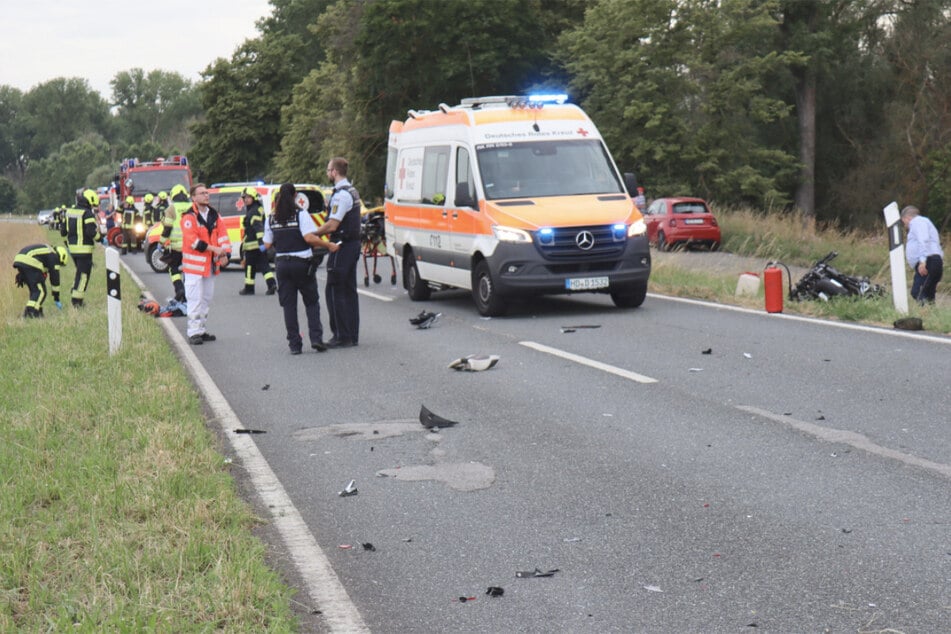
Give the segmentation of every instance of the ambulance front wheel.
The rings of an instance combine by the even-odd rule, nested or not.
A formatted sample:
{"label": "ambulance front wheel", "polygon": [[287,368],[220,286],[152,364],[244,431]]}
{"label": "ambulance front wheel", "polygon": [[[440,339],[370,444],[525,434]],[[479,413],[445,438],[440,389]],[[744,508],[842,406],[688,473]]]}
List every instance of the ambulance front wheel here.
{"label": "ambulance front wheel", "polygon": [[616,307],[621,308],[636,308],[642,305],[645,300],[647,292],[647,282],[642,282],[631,285],[610,293],[612,300]]}
{"label": "ambulance front wheel", "polygon": [[503,299],[499,296],[486,261],[482,260],[477,264],[473,273],[473,279],[472,294],[478,310],[483,316],[493,317],[504,315],[506,308]]}
{"label": "ambulance front wheel", "polygon": [[425,301],[429,299],[431,295],[431,290],[427,282],[420,277],[412,252],[407,252],[404,258],[403,265],[403,270],[404,286],[413,301]]}

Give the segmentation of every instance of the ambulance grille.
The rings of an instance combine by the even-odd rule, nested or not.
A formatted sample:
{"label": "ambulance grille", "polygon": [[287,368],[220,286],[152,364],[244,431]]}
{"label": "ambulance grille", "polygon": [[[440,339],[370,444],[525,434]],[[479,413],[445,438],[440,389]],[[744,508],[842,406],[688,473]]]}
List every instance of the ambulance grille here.
{"label": "ambulance grille", "polygon": [[[536,246],[543,255],[550,258],[608,258],[622,254],[625,244],[625,239],[616,240],[614,236],[614,228],[610,225],[589,226],[562,228],[555,228],[551,239],[545,243],[541,242],[537,233],[535,239]],[[579,235],[587,231],[584,237],[593,239],[593,245],[587,249],[582,249],[579,245]]]}

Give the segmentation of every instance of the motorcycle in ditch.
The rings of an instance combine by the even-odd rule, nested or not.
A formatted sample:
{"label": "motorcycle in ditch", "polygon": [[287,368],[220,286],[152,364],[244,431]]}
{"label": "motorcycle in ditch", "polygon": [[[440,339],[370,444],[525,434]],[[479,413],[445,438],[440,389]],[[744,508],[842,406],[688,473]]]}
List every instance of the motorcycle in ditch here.
{"label": "motorcycle in ditch", "polygon": [[[802,301],[819,299],[826,301],[834,297],[871,297],[882,296],[886,290],[880,285],[873,284],[868,277],[861,277],[844,274],[829,264],[838,254],[834,250],[818,261],[797,283],[794,287],[790,285],[789,296],[790,301]],[[787,279],[792,279],[788,274],[787,266]],[[776,263],[785,267],[782,263]]]}

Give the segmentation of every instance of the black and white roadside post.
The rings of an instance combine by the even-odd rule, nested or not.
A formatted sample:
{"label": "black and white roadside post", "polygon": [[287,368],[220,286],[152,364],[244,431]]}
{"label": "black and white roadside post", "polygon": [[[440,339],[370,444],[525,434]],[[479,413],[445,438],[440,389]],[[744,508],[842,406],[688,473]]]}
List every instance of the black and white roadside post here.
{"label": "black and white roadside post", "polygon": [[122,334],[121,302],[120,267],[119,251],[112,247],[106,247],[105,252],[105,258],[107,274],[107,306],[110,356],[115,354],[121,346]]}
{"label": "black and white roadside post", "polygon": [[896,202],[891,202],[883,210],[888,231],[890,255],[890,263],[894,308],[902,314],[908,314],[907,280],[905,272],[904,249],[901,232],[901,224],[899,208]]}

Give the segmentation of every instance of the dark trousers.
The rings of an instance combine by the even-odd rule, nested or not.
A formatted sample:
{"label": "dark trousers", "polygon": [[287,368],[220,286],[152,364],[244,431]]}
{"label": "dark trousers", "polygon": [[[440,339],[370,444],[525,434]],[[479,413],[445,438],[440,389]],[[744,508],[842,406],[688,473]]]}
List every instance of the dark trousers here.
{"label": "dark trousers", "polygon": [[330,254],[327,260],[327,280],[325,294],[331,331],[337,341],[358,343],[359,333],[359,310],[357,288],[357,266],[360,254],[360,243],[358,239],[341,244],[338,252]]}
{"label": "dark trousers", "polygon": [[72,258],[76,266],[76,270],[73,287],[72,286],[71,296],[74,303],[82,303],[88,284],[93,265],[93,259],[92,254],[72,254]]}
{"label": "dark trousers", "polygon": [[928,272],[927,276],[920,275],[916,265],[911,292],[912,297],[922,304],[927,302],[932,303],[935,301],[935,297],[937,285],[943,277],[943,259],[938,255],[932,255],[927,257],[925,266]]}
{"label": "dark trousers", "polygon": [[43,304],[47,295],[47,291],[45,282],[46,276],[41,270],[28,266],[18,266],[13,266],[21,273],[23,281],[29,289],[29,298],[26,307],[28,312],[32,309],[38,312],[42,310]]}
{"label": "dark trousers", "polygon": [[291,350],[301,350],[303,342],[299,327],[297,297],[299,292],[303,301],[307,321],[310,344],[322,342],[322,328],[320,320],[319,293],[315,273],[309,273],[310,261],[299,258],[277,259],[276,270],[279,303],[282,307],[288,343]]}
{"label": "dark trousers", "polygon": [[182,260],[182,252],[169,249],[168,266],[169,264],[168,272],[172,283],[176,301],[182,302],[186,301],[183,277],[181,270]]}
{"label": "dark trousers", "polygon": [[274,276],[271,269],[267,254],[256,248],[244,252],[245,268],[245,286],[253,288],[256,274],[260,273],[263,277],[269,289],[274,285]]}

